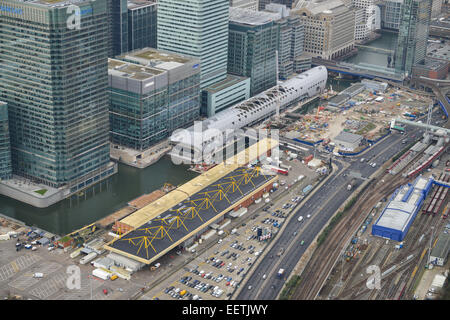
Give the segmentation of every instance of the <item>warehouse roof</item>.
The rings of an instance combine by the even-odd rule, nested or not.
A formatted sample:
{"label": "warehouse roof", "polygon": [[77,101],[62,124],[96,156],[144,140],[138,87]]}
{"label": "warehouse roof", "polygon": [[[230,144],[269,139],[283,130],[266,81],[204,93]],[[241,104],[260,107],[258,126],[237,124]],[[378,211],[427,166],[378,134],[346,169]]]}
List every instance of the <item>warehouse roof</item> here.
{"label": "warehouse roof", "polygon": [[450,234],[448,233],[442,232],[439,236],[436,245],[433,249],[430,256],[445,259],[448,255],[450,247]]}
{"label": "warehouse roof", "polygon": [[428,179],[420,177],[412,184],[404,185],[398,189],[393,195],[375,225],[391,229],[404,231],[413,217],[424,198],[424,191],[428,183]]}
{"label": "warehouse roof", "polygon": [[120,221],[134,228],[141,226],[165,211],[198,192],[204,187],[221,178],[239,167],[242,163],[239,159],[245,159],[250,162],[267,153],[267,151],[277,147],[279,142],[270,138],[265,138],[242,151],[227,161],[227,164],[221,163],[191,180],[146,206],[128,216]]}
{"label": "warehouse roof", "polygon": [[333,139],[336,141],[348,143],[358,143],[364,138],[360,135],[344,131],[342,131]]}
{"label": "warehouse roof", "polygon": [[150,263],[159,257],[195,234],[213,222],[257,191],[278,179],[272,175],[266,175],[257,167],[245,167],[237,168],[223,177],[212,181],[190,197],[178,203],[138,228],[127,233],[120,238],[115,240],[108,245],[107,249],[126,255],[141,262]]}

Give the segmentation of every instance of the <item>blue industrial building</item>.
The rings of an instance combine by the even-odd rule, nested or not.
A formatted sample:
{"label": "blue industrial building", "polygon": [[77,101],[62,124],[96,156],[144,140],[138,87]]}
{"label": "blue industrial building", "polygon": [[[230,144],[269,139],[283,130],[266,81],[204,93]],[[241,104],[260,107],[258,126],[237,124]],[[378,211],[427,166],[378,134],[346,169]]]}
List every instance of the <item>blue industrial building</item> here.
{"label": "blue industrial building", "polygon": [[433,179],[427,179],[420,176],[411,184],[403,185],[395,191],[378,219],[372,228],[372,235],[401,242],[405,237],[409,229],[431,188],[433,183]]}

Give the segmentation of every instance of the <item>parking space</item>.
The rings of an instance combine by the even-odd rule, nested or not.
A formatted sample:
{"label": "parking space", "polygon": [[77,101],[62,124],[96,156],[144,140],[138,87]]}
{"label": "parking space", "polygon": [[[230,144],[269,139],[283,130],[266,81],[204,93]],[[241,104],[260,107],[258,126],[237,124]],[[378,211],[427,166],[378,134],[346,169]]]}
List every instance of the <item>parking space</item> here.
{"label": "parking space", "polygon": [[[231,234],[226,232],[220,239],[215,238],[216,244],[211,247],[185,266],[179,271],[170,276],[168,280],[148,292],[142,299],[160,299],[201,300],[230,299],[235,290],[239,287],[242,281],[262,253],[264,249],[294,211],[293,210],[305,196],[302,191],[308,184],[314,184],[319,175],[302,164],[297,160],[286,163],[292,165],[289,175],[280,177],[280,185],[277,191],[265,198],[275,198],[267,203],[263,202],[259,205],[253,205],[248,208],[248,213],[242,218],[237,218],[232,221],[233,225]],[[298,181],[299,176],[303,177]],[[198,253],[193,253],[194,257]]]}

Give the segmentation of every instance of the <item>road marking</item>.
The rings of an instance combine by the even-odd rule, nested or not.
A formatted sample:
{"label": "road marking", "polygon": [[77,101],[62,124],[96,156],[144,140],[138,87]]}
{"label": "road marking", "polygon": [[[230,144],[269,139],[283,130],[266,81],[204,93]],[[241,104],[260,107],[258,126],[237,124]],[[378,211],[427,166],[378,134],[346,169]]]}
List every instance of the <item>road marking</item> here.
{"label": "road marking", "polygon": [[17,265],[16,261],[12,261],[11,264],[12,267],[16,273],[19,272],[20,269]]}

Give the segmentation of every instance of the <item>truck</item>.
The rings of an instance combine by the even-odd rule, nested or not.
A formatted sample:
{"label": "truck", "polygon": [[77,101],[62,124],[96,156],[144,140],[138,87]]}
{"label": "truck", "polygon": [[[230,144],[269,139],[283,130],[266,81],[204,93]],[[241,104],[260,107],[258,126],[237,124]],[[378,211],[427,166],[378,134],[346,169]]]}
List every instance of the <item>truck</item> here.
{"label": "truck", "polygon": [[351,190],[354,186],[356,182],[356,179],[352,179],[348,185],[347,186],[347,190]]}
{"label": "truck", "polygon": [[281,268],[281,270],[280,268],[277,274],[277,275],[280,279],[283,275],[285,270]]}
{"label": "truck", "polygon": [[290,165],[286,165],[282,163],[280,163],[279,166],[281,168],[289,171],[292,167]]}
{"label": "truck", "polygon": [[99,278],[103,280],[107,280],[110,279],[111,275],[112,274],[102,269],[98,268],[92,271],[92,275]]}

